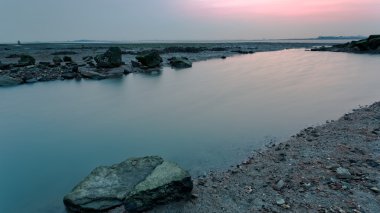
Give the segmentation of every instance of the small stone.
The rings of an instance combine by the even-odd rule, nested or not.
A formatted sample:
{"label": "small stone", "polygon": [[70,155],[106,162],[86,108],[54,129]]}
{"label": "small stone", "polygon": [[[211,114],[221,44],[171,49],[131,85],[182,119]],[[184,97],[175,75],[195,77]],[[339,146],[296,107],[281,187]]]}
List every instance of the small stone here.
{"label": "small stone", "polygon": [[342,179],[350,179],[352,176],[348,169],[342,167],[338,167],[336,170],[337,176],[337,178]]}
{"label": "small stone", "polygon": [[369,189],[372,189],[370,190],[376,193],[380,193],[380,191],[377,187],[373,187]]}
{"label": "small stone", "polygon": [[274,189],[279,191],[285,186],[285,182],[283,180],[279,180],[274,187]]}
{"label": "small stone", "polygon": [[276,204],[279,205],[284,205],[286,203],[284,199],[282,198],[280,198],[276,200]]}

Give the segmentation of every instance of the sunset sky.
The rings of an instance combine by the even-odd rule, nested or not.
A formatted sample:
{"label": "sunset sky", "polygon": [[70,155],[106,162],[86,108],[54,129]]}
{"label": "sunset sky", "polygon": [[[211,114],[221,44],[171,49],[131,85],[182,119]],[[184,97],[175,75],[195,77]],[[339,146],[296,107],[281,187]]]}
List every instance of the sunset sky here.
{"label": "sunset sky", "polygon": [[12,42],[19,39],[23,41],[60,41],[82,39],[113,40],[117,41],[136,40],[209,40],[238,39],[291,38],[315,37],[322,35],[366,35],[380,33],[380,0],[220,0],[67,0],[63,1],[51,0],[0,0],[0,42]]}

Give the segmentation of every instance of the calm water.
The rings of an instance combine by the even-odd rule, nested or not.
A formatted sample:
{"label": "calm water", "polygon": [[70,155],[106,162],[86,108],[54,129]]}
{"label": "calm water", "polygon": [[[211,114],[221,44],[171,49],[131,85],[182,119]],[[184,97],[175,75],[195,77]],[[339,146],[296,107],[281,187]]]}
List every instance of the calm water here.
{"label": "calm water", "polygon": [[328,119],[335,119],[361,104],[369,104],[380,99],[380,57],[376,56],[339,53],[307,52],[300,49],[232,57],[225,60],[212,60],[194,64],[192,69],[176,71],[166,67],[160,75],[150,75],[132,74],[121,80],[91,81],[69,81],[40,83],[9,88],[0,88],[0,212],[8,213],[39,212],[62,212],[61,199],[70,189],[96,166],[116,163],[133,156],[158,155],[177,162],[196,175],[212,169],[225,168],[244,159],[253,149],[260,148],[271,139],[283,140],[305,127],[322,123]]}

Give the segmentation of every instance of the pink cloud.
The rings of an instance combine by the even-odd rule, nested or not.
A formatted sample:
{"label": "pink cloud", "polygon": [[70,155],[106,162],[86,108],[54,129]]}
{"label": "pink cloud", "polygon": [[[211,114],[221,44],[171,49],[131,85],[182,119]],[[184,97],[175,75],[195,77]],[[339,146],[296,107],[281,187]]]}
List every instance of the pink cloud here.
{"label": "pink cloud", "polygon": [[379,17],[380,5],[380,0],[295,0],[195,0],[188,3],[187,7],[191,9],[193,14],[205,15],[215,17],[226,18],[230,17],[239,18],[250,18],[268,17],[291,18],[301,18],[333,20],[344,19],[364,19],[374,17]]}

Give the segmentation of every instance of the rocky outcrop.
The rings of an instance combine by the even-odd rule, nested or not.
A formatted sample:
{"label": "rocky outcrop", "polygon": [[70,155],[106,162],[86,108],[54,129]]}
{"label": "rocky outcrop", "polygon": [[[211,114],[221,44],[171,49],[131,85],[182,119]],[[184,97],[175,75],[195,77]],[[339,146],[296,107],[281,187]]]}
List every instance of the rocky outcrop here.
{"label": "rocky outcrop", "polygon": [[95,58],[96,64],[97,62],[97,67],[104,68],[113,68],[118,67],[122,65],[122,52],[120,48],[118,47],[112,47],[108,49],[104,54],[98,55]]}
{"label": "rocky outcrop", "polygon": [[163,60],[158,52],[159,51],[150,51],[150,52],[140,55],[136,57],[137,61],[142,65],[139,67],[144,68],[155,68],[160,67]]}
{"label": "rocky outcrop", "polygon": [[35,58],[29,55],[20,55],[20,58],[18,62],[17,66],[21,67],[26,66],[34,65],[36,61]]}
{"label": "rocky outcrop", "polygon": [[0,75],[0,87],[11,86],[17,85],[22,83],[23,82],[22,79],[12,77],[5,75]]}
{"label": "rocky outcrop", "polygon": [[184,57],[173,57],[169,59],[168,60],[170,65],[174,68],[181,69],[185,68],[189,68],[192,67],[192,63],[188,58]]}
{"label": "rocky outcrop", "polygon": [[64,198],[64,203],[69,210],[75,212],[100,212],[123,206],[127,212],[141,212],[152,208],[156,205],[189,197],[193,187],[190,174],[173,163],[165,161],[161,157],[152,156],[141,158],[133,158],[112,166],[105,166],[99,167],[94,170],[68,194]]}
{"label": "rocky outcrop", "polygon": [[362,53],[368,53],[379,54],[380,52],[380,35],[372,35],[365,39],[357,41],[354,41],[343,44],[334,45],[330,47],[326,47],[324,46],[311,49],[311,51],[326,51],[341,52]]}

